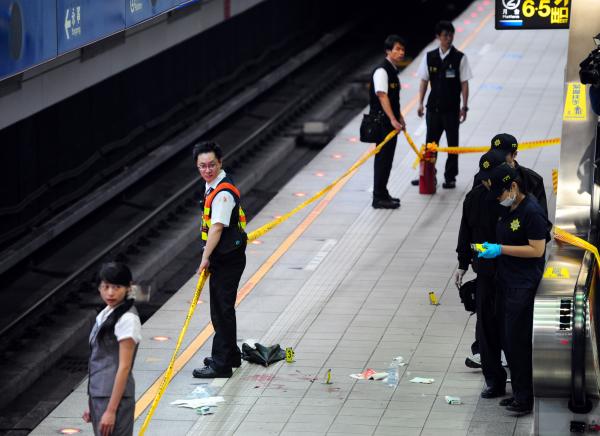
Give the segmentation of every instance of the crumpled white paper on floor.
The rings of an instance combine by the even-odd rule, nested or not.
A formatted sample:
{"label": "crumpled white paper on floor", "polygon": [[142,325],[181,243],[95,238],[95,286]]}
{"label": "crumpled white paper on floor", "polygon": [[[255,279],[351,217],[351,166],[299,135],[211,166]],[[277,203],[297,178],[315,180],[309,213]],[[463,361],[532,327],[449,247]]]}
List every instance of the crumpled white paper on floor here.
{"label": "crumpled white paper on floor", "polygon": [[414,379],[408,380],[413,383],[430,384],[434,382],[435,380],[432,378],[427,378],[417,377],[412,378]]}
{"label": "crumpled white paper on floor", "polygon": [[195,409],[204,406],[209,406],[211,407],[216,406],[220,403],[226,400],[221,396],[214,396],[216,397],[211,397],[192,399],[185,399],[175,400],[169,404],[174,405],[181,407],[191,408]]}

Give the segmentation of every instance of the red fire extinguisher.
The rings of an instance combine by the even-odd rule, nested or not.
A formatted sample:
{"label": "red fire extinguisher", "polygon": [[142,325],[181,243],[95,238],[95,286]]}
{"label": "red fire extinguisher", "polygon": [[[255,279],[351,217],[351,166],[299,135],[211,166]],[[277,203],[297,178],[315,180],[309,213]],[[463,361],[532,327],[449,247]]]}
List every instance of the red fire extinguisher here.
{"label": "red fire extinguisher", "polygon": [[420,161],[419,186],[419,194],[436,194],[436,171],[435,167],[436,157],[436,153],[430,148],[428,143],[428,146],[423,147],[422,153],[422,157]]}

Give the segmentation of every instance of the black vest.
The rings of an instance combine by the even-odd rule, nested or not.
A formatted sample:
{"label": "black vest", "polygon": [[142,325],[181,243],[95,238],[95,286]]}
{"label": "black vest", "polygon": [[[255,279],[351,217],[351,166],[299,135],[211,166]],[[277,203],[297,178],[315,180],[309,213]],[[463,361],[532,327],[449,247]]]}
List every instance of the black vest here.
{"label": "black vest", "polygon": [[370,97],[370,113],[373,114],[384,111],[378,97],[375,92],[373,76],[376,70],[380,68],[384,68],[388,77],[388,96],[392,110],[396,118],[398,119],[400,115],[400,81],[398,77],[398,72],[392,64],[386,59],[373,71],[371,76]]}
{"label": "black vest", "polygon": [[438,49],[427,52],[427,64],[431,85],[431,91],[427,103],[427,109],[442,112],[460,110],[461,83],[460,72],[460,64],[464,54],[452,46],[446,57],[442,60]]}

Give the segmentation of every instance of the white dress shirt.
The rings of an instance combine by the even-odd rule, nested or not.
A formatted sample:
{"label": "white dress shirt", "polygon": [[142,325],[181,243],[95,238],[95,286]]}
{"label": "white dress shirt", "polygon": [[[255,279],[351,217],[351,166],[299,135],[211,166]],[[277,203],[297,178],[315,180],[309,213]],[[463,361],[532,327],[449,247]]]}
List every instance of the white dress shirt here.
{"label": "white dress shirt", "polygon": [[[473,77],[467,58],[467,57],[464,53],[459,66],[460,75],[461,83],[469,80]],[[429,81],[429,73],[427,63],[427,55],[423,56],[417,72],[417,76],[421,79],[425,81]],[[450,49],[444,53],[439,47],[439,53],[442,60],[450,53]]]}
{"label": "white dress shirt", "polygon": [[[231,193],[223,190],[217,193],[213,199],[211,206],[211,225],[215,223],[220,223],[227,227],[229,226],[232,212],[235,205],[235,200]],[[205,192],[211,189],[215,189],[220,182],[226,177],[226,172],[222,169],[217,176],[210,184],[206,183]]]}
{"label": "white dress shirt", "polygon": [[[375,69],[373,76],[374,88],[375,93],[379,92],[383,92],[388,94],[388,75],[386,70],[382,67]],[[387,58],[386,61],[391,63]]]}
{"label": "white dress shirt", "polygon": [[[130,338],[134,340],[136,344],[142,340],[141,327],[141,322],[139,316],[131,312],[125,312],[119,319],[115,325],[114,330],[115,335],[118,341]],[[105,322],[108,317],[115,309],[107,306],[96,316],[96,323],[99,327]]]}

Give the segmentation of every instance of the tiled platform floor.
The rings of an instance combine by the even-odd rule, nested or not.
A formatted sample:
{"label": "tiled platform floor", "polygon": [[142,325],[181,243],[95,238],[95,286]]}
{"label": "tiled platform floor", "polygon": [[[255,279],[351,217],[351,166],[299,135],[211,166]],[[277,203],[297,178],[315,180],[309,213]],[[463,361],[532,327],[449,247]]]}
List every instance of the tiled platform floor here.
{"label": "tiled platform floor", "polygon": [[[187,397],[195,388],[209,382],[191,378],[191,372],[210,351],[210,339],[174,379],[149,426],[148,435],[293,435],[529,435],[532,429],[532,417],[517,418],[508,414],[493,401],[478,398],[484,383],[480,372],[465,367],[464,361],[474,337],[474,320],[462,309],[452,277],[457,265],[455,249],[463,197],[470,187],[479,155],[461,155],[457,190],[440,190],[435,196],[423,196],[408,182],[417,175],[411,166],[414,156],[401,136],[389,188],[403,200],[401,209],[393,211],[371,209],[372,163],[368,163],[356,173],[310,226],[238,307],[238,329],[240,341],[253,338],[262,343],[295,347],[296,363],[281,362],[268,368],[245,363],[230,380],[218,380],[208,385],[227,400],[212,416],[198,417],[194,411],[168,405],[173,400]],[[492,3],[476,2],[454,22],[458,30],[454,44],[467,53],[475,76],[471,83],[470,113],[460,132],[462,145],[486,145],[495,133],[510,132],[522,141],[560,136],[562,108],[563,74],[567,42],[567,31],[494,31]],[[302,171],[274,199],[249,226],[253,229],[297,205],[296,192],[314,193],[345,171],[369,146],[356,142],[359,115]],[[135,368],[138,396],[142,395],[166,367],[174,341],[159,343],[148,339],[158,334],[176,337],[185,317],[196,279],[192,278],[145,326]],[[92,432],[80,419],[87,398],[83,384],[31,434],[54,435],[60,427],[82,427],[84,435]],[[311,210],[306,210],[264,237],[259,245],[250,245],[243,285]],[[419,82],[414,76],[420,56],[402,75],[402,99],[409,131],[417,143],[424,142],[424,122],[416,117],[415,100]],[[521,152],[518,161],[544,175],[551,211],[555,208],[551,188],[551,169],[558,166],[558,146]],[[400,369],[400,381],[396,389],[375,381],[356,381],[348,376],[370,367],[384,372],[393,358],[401,355],[409,364]],[[201,304],[183,345],[187,346],[208,322],[208,304]],[[408,382],[414,376],[435,378],[429,386]],[[463,405],[447,405],[444,395],[460,396]],[[433,290],[440,299],[440,306],[429,305],[428,292]],[[324,384],[326,372],[331,368],[333,384]],[[145,417],[144,413],[136,423],[136,433]]]}

